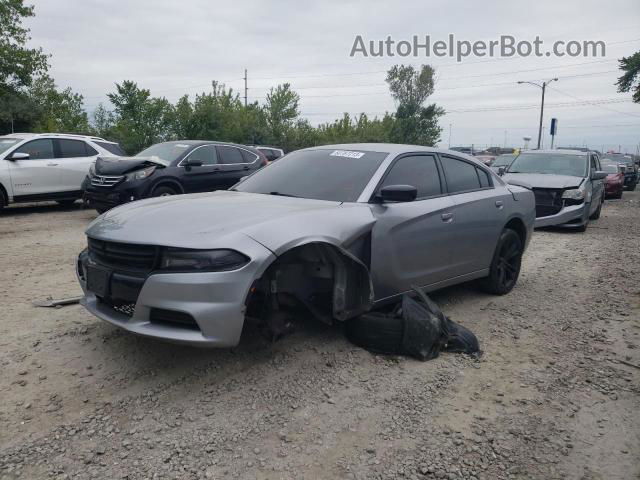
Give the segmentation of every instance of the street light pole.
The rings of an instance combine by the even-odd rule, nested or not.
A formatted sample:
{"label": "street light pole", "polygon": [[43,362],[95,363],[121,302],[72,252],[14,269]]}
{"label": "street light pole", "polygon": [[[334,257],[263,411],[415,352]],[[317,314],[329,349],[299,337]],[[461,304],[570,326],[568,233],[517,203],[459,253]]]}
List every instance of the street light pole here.
{"label": "street light pole", "polygon": [[542,130],[543,124],[544,109],[545,93],[547,85],[554,81],[558,81],[558,78],[553,78],[553,79],[543,82],[542,85],[534,82],[524,81],[518,81],[517,84],[525,84],[525,83],[533,85],[539,88],[541,88],[542,92],[541,101],[540,115],[537,148],[540,149],[541,147]]}

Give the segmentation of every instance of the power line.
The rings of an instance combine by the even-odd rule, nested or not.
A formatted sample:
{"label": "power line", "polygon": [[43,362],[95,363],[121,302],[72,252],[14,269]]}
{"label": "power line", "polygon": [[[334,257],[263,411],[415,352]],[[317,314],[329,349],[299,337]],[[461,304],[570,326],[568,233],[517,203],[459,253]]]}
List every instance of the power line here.
{"label": "power line", "polygon": [[[609,107],[604,107],[598,104],[593,103],[593,105],[608,111],[616,113],[630,116],[640,118],[640,115],[635,114],[627,112],[624,112],[613,109],[607,108]],[[585,102],[590,103],[589,101],[581,99],[581,98],[558,89],[554,87],[548,87],[552,90],[557,92],[561,94],[577,100]]]}

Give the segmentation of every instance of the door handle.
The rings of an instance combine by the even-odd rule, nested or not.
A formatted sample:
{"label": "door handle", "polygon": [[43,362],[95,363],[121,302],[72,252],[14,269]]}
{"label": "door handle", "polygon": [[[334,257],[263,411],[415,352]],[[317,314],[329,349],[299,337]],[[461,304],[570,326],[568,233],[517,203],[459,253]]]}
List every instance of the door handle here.
{"label": "door handle", "polygon": [[501,209],[502,209],[504,204],[503,205],[503,201],[499,200],[498,199],[495,203],[496,208]]}
{"label": "door handle", "polygon": [[247,171],[245,170],[249,170],[249,167],[248,166],[244,166],[243,169],[243,170]]}
{"label": "door handle", "polygon": [[60,164],[56,163],[47,163],[47,166],[57,166]]}
{"label": "door handle", "polygon": [[453,213],[445,213],[441,214],[441,216],[442,221],[449,223],[452,221],[454,216]]}

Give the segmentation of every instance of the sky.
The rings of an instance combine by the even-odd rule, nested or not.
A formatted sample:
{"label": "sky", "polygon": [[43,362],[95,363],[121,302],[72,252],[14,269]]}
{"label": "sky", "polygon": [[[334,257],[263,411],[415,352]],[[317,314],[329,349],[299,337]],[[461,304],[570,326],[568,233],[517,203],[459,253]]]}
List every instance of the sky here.
{"label": "sky", "polygon": [[[558,77],[546,91],[543,142],[549,147],[549,119],[559,118],[555,145],[586,145],[592,148],[635,152],[640,142],[640,104],[631,103],[631,93],[617,93],[618,59],[640,50],[640,0],[562,0],[472,2],[459,0],[405,1],[349,0],[324,2],[240,0],[233,1],[185,0],[178,2],[158,0],[33,0],[36,16],[27,20],[33,44],[52,56],[50,73],[60,88],[70,87],[84,96],[87,111],[91,113],[100,102],[110,109],[106,93],[115,91],[115,84],[128,79],[173,102],[186,93],[191,96],[211,89],[211,80],[218,80],[243,95],[245,67],[248,72],[248,100],[262,103],[269,88],[288,81],[301,96],[300,113],[315,125],[341,117],[343,113],[377,115],[396,109],[385,82],[385,71],[395,64],[432,65],[436,71],[435,93],[427,100],[443,107],[441,146],[473,145],[521,146],[525,135],[537,140],[541,89],[519,81],[540,82]],[[358,34],[366,41],[392,38],[397,41],[429,35],[432,41],[446,40],[450,33],[460,40],[489,41],[504,35],[531,41],[538,35],[547,47],[557,40],[603,40],[606,45],[604,57],[466,57],[461,63],[450,57],[397,57],[349,56]]]}

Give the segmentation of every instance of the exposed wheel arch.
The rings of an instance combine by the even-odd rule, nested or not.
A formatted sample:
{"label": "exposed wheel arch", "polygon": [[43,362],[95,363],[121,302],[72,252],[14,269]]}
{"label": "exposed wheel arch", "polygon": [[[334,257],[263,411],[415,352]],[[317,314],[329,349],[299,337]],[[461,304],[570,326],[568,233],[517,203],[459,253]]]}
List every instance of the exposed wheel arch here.
{"label": "exposed wheel arch", "polygon": [[[312,241],[293,246],[275,259],[264,271],[260,278],[255,281],[254,285],[264,296],[269,298],[268,311],[278,310],[280,306],[293,306],[294,302],[305,307],[318,319],[326,323],[331,323],[333,319],[343,321],[369,310],[373,304],[374,294],[372,281],[368,269],[362,261],[340,246],[320,241]],[[330,309],[325,306],[331,304]]]}

